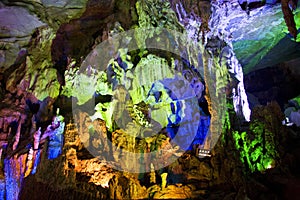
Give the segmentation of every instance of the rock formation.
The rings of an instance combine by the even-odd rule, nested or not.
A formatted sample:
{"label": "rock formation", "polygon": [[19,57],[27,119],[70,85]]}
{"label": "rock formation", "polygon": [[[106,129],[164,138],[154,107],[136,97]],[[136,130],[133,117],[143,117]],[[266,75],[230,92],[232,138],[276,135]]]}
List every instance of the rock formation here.
{"label": "rock formation", "polygon": [[[180,0],[76,0],[43,1],[21,0],[10,1],[5,0],[0,3],[0,193],[0,199],[148,199],[291,199],[298,194],[299,183],[299,114],[295,105],[291,105],[291,99],[298,100],[299,69],[299,1],[280,1],[238,0],[230,1],[214,0],[210,1]],[[294,126],[285,126],[281,123],[288,116]]]}

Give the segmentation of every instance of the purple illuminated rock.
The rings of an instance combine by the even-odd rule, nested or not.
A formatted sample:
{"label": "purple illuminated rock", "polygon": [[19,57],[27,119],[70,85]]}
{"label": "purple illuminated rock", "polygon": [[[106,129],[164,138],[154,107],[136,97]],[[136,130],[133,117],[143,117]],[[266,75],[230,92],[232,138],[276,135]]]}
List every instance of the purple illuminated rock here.
{"label": "purple illuminated rock", "polygon": [[0,73],[6,70],[9,66],[13,64],[18,56],[18,55],[22,48],[28,44],[32,34],[37,27],[45,26],[45,24],[39,20],[36,16],[29,13],[26,9],[19,7],[7,7],[3,6],[5,7],[0,8],[0,42],[3,47],[0,51]]}

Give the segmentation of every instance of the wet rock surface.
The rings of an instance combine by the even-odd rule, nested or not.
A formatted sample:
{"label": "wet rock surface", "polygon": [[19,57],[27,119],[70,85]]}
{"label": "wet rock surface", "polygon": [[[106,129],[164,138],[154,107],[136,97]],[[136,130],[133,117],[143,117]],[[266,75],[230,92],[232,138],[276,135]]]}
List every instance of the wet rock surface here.
{"label": "wet rock surface", "polygon": [[[299,127],[294,126],[288,127],[280,125],[284,117],[281,109],[288,100],[298,95],[299,74],[299,45],[280,29],[286,27],[280,5],[273,1],[267,1],[267,5],[262,6],[262,1],[219,2],[189,0],[151,1],[120,0],[106,1],[99,0],[19,1],[3,0],[0,5],[0,199],[170,199],[292,199],[299,196],[299,168],[300,162]],[[181,49],[182,57],[191,59],[190,63],[168,53],[152,50],[141,50],[130,52],[122,48],[101,73],[86,65],[88,78],[79,80],[91,84],[91,79],[101,80],[99,85],[95,84],[100,92],[95,98],[98,104],[92,112],[73,112],[72,103],[90,101],[83,89],[78,94],[71,92],[83,62],[86,58],[92,64],[98,65],[97,45],[117,34],[135,27],[162,27],[188,33],[193,40],[202,44],[205,51],[189,52],[187,48]],[[57,107],[65,118],[64,140],[57,146],[63,150],[58,157],[49,159],[49,146],[48,139],[37,141],[38,137],[57,129],[54,123]],[[235,97],[241,110],[245,102],[240,96],[244,90],[242,68],[247,74],[244,79],[246,92],[251,94],[250,107],[254,110],[249,123],[240,119],[241,113],[235,113],[232,104],[232,91],[237,90]],[[192,132],[197,129],[197,141],[185,152],[179,151],[181,145],[194,142],[183,132]],[[131,100],[124,104],[121,87],[115,90],[116,83],[125,87],[132,93]],[[211,139],[215,145],[207,157],[199,156],[197,150],[209,146]],[[131,38],[135,43],[141,44],[144,37],[151,44],[151,34],[142,33]],[[116,170],[125,166],[130,169],[143,169],[143,173],[130,173]],[[193,117],[194,122],[178,133],[175,129],[191,121],[186,116]],[[191,104],[187,98],[195,98],[196,111],[190,112]],[[139,153],[138,159],[125,155],[124,151]],[[208,127],[218,133],[206,139]],[[172,134],[180,136],[175,145],[171,145]],[[270,157],[275,160],[263,166],[265,159]],[[160,108],[152,111],[152,122],[149,112],[151,106]],[[109,109],[114,107],[120,109],[112,115]],[[170,90],[179,90],[181,95],[174,95]],[[148,152],[155,152],[156,156],[148,156]],[[174,67],[178,77],[173,79]],[[187,90],[182,82],[192,87]],[[151,129],[159,130],[154,136]],[[218,121],[222,121],[223,127],[219,127]],[[170,159],[175,162],[164,164]],[[180,41],[181,46],[187,41]],[[277,101],[279,105],[269,101]],[[115,104],[108,105],[113,100]],[[116,43],[115,48],[121,47]]]}

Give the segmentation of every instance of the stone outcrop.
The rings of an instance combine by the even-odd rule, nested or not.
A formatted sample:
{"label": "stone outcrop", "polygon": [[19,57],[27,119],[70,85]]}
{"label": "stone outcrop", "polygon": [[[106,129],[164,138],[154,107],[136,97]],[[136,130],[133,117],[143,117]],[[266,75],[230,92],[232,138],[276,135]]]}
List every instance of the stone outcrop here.
{"label": "stone outcrop", "polygon": [[[31,15],[29,11],[24,8],[20,7],[10,7],[2,5],[0,10],[1,18],[0,22],[1,26],[0,37],[1,46],[0,73],[2,74],[9,69],[11,65],[16,65],[15,68],[21,63],[23,62],[22,60],[27,53],[26,46],[28,45],[32,35],[36,28],[41,27],[47,25],[41,21],[36,15]],[[22,21],[18,20],[22,18]]]}
{"label": "stone outcrop", "polygon": [[[296,21],[292,19],[291,11],[286,1],[282,1],[283,14],[277,1],[257,1],[133,0],[60,0],[56,1],[4,0],[0,5],[0,199],[138,199],[142,198],[167,199],[171,198],[190,199],[267,199],[292,198],[292,191],[299,187],[298,173],[299,165],[299,128],[295,126],[285,127],[281,125],[283,115],[280,110],[288,100],[300,94],[297,88],[299,81],[299,43],[293,40],[297,34],[299,9],[294,11]],[[65,129],[52,121],[57,107],[61,108],[61,124],[66,123]],[[250,106],[253,110],[251,118],[247,99],[246,92],[251,95]],[[51,149],[55,149],[55,156],[49,156]],[[275,99],[279,104],[269,102]]]}

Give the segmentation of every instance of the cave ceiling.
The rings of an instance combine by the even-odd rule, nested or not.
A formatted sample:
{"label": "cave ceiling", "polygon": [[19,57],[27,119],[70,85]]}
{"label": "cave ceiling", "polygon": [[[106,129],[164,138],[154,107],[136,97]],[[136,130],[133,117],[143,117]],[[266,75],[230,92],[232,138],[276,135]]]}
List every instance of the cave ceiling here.
{"label": "cave ceiling", "polygon": [[[128,30],[137,25],[137,11],[134,6],[137,1],[133,0],[120,1],[116,0],[80,0],[72,1],[66,0],[54,1],[48,0],[36,1],[30,0],[18,1],[3,0],[0,4],[0,12],[1,16],[0,23],[0,40],[1,44],[0,55],[0,77],[2,81],[2,94],[5,89],[11,92],[17,92],[8,88],[22,80],[21,74],[15,81],[6,82],[18,68],[23,70],[22,63],[29,56],[35,54],[36,48],[45,51],[31,60],[34,65],[47,59],[47,67],[57,69],[59,84],[64,84],[63,75],[70,58],[75,59],[79,64],[96,45],[107,39],[109,30],[118,23],[124,30]],[[231,34],[227,36],[231,42],[235,54],[242,66],[244,75],[252,77],[255,72],[271,67],[277,68],[283,65],[292,73],[292,77],[296,80],[299,75],[295,69],[299,64],[300,44],[294,34],[294,28],[299,29],[299,19],[300,14],[299,7],[290,4],[290,8],[293,8],[294,20],[289,20],[283,8],[284,2],[272,1],[265,3],[261,1],[233,1],[229,6],[222,8],[224,19],[218,26],[220,30],[224,29]],[[201,22],[201,31],[206,34],[209,30],[208,22],[213,10],[209,1],[191,1],[170,0],[170,7],[178,14],[178,3],[181,3],[188,13]],[[46,28],[48,32],[47,40],[52,46],[42,45],[38,48],[34,45],[40,42],[39,34]],[[295,27],[290,29],[288,21],[294,21]],[[46,73],[53,73],[50,69]],[[251,81],[247,84],[256,84]],[[298,92],[293,92],[294,97]]]}
{"label": "cave ceiling", "polygon": [[[110,23],[116,21],[120,22],[125,29],[129,29],[137,21],[134,18],[134,10],[128,8],[136,3],[133,0],[121,1],[114,0],[110,1],[83,0],[71,1],[66,0],[56,1],[47,0],[43,1],[12,1],[4,0],[1,6],[1,16],[6,16],[1,19],[1,37],[2,45],[1,68],[10,66],[15,60],[22,46],[26,44],[37,27],[48,25],[53,28],[57,35],[54,41],[52,52],[54,61],[61,59],[63,53],[73,56],[79,56],[73,51],[79,51],[77,54],[86,54],[92,46],[96,37],[102,34],[103,29]],[[245,74],[256,70],[275,65],[279,63],[299,58],[300,52],[300,48],[299,43],[291,40],[292,36],[288,32],[284,19],[280,3],[275,4],[267,4],[251,10],[247,12],[240,7],[234,6],[224,11],[224,15],[228,15],[224,21],[222,28],[230,29],[234,50],[243,68]],[[207,1],[186,1],[182,4],[186,7],[187,11],[199,16],[204,19],[208,17],[210,8]],[[297,28],[299,28],[299,9],[295,13]],[[171,4],[175,5],[176,1],[171,0]],[[78,45],[79,38],[83,41]]]}

